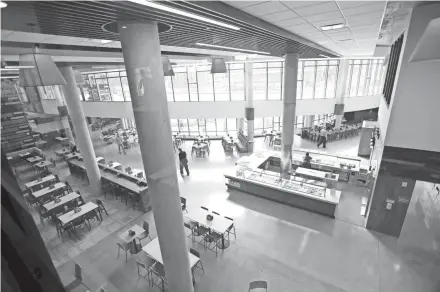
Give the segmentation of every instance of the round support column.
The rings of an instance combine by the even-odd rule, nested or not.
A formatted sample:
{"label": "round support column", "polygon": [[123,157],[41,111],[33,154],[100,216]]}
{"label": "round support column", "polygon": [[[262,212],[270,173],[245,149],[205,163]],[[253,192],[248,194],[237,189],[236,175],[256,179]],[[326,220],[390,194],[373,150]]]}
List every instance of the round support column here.
{"label": "round support column", "polygon": [[60,66],[59,70],[68,84],[62,86],[68,111],[73,125],[77,140],[77,144],[82,155],[88,178],[92,191],[95,195],[100,195],[100,182],[101,176],[96,159],[96,157],[85,116],[82,107],[80,99],[80,93],[76,84],[73,70],[71,66]]}
{"label": "round support column", "polygon": [[248,152],[253,153],[254,135],[254,121],[253,88],[253,63],[249,62],[245,62],[245,76],[246,100],[245,117],[247,121],[247,128],[248,148]]}
{"label": "round support column", "polygon": [[297,82],[291,82],[297,80],[298,64],[299,53],[286,53],[285,58],[284,92],[283,101],[283,121],[282,138],[281,161],[281,173],[283,177],[288,175],[291,171],[292,165],[292,145],[293,145],[295,118],[296,104]]}
{"label": "round support column", "polygon": [[174,150],[173,146],[162,62],[157,23],[152,21],[137,22],[123,21],[119,23],[120,36],[136,126],[139,138],[140,148],[148,185],[148,196],[150,196],[154,217],[168,284],[169,292],[193,292],[193,286],[187,245],[180,199]]}

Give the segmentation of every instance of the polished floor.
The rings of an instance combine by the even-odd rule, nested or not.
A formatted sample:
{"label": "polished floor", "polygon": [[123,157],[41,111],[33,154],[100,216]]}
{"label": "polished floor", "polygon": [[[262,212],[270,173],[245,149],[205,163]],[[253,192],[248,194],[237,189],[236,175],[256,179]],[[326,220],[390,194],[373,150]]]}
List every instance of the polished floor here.
{"label": "polished floor", "polygon": [[[415,207],[408,214],[401,237],[398,239],[364,229],[362,222],[352,222],[348,219],[358,214],[357,210],[339,210],[336,220],[302,210],[286,206],[237,191],[227,192],[223,172],[232,167],[237,156],[226,156],[219,141],[214,141],[209,159],[190,159],[191,176],[178,177],[181,196],[187,197],[188,209],[198,208],[202,205],[236,219],[237,238],[231,240],[231,246],[217,255],[210,251],[204,251],[201,246],[195,245],[200,251],[206,274],[196,273],[195,291],[247,291],[248,282],[255,279],[268,280],[269,291],[326,292],[340,291],[377,292],[399,291],[404,292],[440,292],[440,239],[438,234],[431,237],[439,245],[422,243],[415,236],[423,236],[422,231],[412,233],[410,228],[418,228],[417,222],[421,219]],[[150,222],[153,239],[156,233],[152,212],[145,214],[132,210],[119,201],[104,197],[104,203],[110,212],[100,224],[96,223],[91,231],[86,230],[80,231],[78,237],[57,237],[54,226],[47,222],[39,222],[38,215],[34,216],[51,255],[62,279],[67,279],[73,272],[73,261],[83,266],[84,280],[92,292],[103,286],[108,292],[160,291],[149,286],[147,281],[137,275],[136,257],[142,258],[142,252],[136,256],[129,254],[127,264],[123,254],[118,259],[116,242],[119,233],[144,220]],[[118,153],[117,146],[102,144],[97,137],[97,132],[92,132],[93,140],[96,154],[135,168],[142,168],[139,147],[130,149],[126,155]],[[329,144],[326,151],[356,156],[359,139],[355,138]],[[88,199],[86,185],[70,175],[65,163],[61,162],[53,169],[62,179],[66,179]],[[295,137],[295,147],[316,148],[313,144]],[[255,147],[262,150],[267,146],[262,139],[258,139]],[[24,182],[31,179],[30,174],[20,178]],[[351,201],[357,194],[355,189],[352,195],[347,196]],[[188,141],[183,147],[188,150],[191,146]],[[45,153],[53,153],[53,149],[48,149]]]}

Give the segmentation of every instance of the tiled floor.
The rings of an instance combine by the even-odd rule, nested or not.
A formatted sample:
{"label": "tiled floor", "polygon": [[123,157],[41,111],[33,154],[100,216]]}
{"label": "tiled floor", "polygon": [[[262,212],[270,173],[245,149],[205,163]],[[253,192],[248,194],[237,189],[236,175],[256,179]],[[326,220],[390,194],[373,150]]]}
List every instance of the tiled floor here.
{"label": "tiled floor", "polygon": [[[200,245],[195,247],[200,250],[206,274],[197,273],[195,291],[247,291],[248,282],[253,279],[266,279],[269,283],[269,291],[313,291],[320,292],[345,291],[368,292],[382,291],[423,292],[440,292],[440,256],[437,250],[418,245],[407,229],[404,237],[398,239],[372,232],[362,227],[362,222],[350,222],[359,213],[349,208],[361,195],[354,189],[347,188],[346,204],[342,204],[335,220],[326,217],[259,198],[242,192],[225,190],[223,172],[233,166],[236,157],[226,157],[220,143],[214,141],[209,159],[190,160],[191,177],[179,177],[180,195],[187,197],[188,208],[199,208],[200,204],[236,219],[237,239],[233,239],[229,248],[220,252],[217,258],[212,251],[203,251]],[[63,279],[73,273],[73,260],[84,267],[85,281],[92,291],[104,286],[108,292],[117,291],[158,291],[158,289],[149,287],[147,281],[137,275],[135,256],[130,255],[126,264],[123,254],[117,259],[117,248],[115,242],[119,233],[134,224],[141,224],[143,220],[150,222],[152,237],[156,234],[152,212],[141,214],[112,199],[103,199],[111,216],[104,215],[103,223],[94,226],[91,232],[85,231],[77,238],[71,239],[66,236],[61,239],[56,236],[55,228],[48,223],[38,223],[55,264]],[[132,149],[125,155],[119,155],[116,145],[103,145],[96,136],[98,132],[94,132],[93,137],[96,154],[135,168],[142,168],[139,148]],[[327,151],[356,156],[358,137],[344,141],[329,143]],[[70,176],[65,163],[59,163],[55,169],[62,178],[66,177],[75,189],[80,189],[83,194],[87,194],[87,186]],[[295,147],[316,148],[313,144],[295,137]],[[257,139],[256,150],[266,147],[262,139]],[[187,142],[184,147],[188,150],[191,143]]]}

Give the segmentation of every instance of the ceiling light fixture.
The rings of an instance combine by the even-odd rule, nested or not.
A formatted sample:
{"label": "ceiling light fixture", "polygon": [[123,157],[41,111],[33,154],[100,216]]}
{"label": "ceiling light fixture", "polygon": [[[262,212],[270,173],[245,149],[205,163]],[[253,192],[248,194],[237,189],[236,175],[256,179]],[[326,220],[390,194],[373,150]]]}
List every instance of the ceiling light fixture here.
{"label": "ceiling light fixture", "polygon": [[1,76],[0,78],[3,79],[15,79],[19,78],[18,74],[17,76]]}
{"label": "ceiling light fixture", "polygon": [[201,46],[216,48],[223,49],[233,50],[237,51],[248,52],[259,54],[265,54],[269,55],[270,53],[267,52],[257,51],[250,50],[237,48],[222,46],[208,44],[202,43],[195,43],[196,45]]}
{"label": "ceiling light fixture", "polygon": [[2,1],[0,3],[0,9],[3,8],[7,7],[7,3]]}
{"label": "ceiling light fixture", "polygon": [[131,2],[146,6],[157,9],[173,13],[187,17],[199,20],[213,24],[221,26],[235,30],[240,30],[240,28],[236,26],[227,24],[222,22],[218,21],[202,16],[191,13],[181,10],[180,10],[150,1],[144,0],[128,0]]}
{"label": "ceiling light fixture", "polygon": [[103,44],[107,44],[113,42],[113,40],[100,40],[100,43]]}
{"label": "ceiling light fixture", "polygon": [[340,29],[346,27],[346,24],[344,23],[337,23],[339,24],[334,24],[330,25],[322,26],[319,28],[323,31],[333,30]]}
{"label": "ceiling light fixture", "polygon": [[352,41],[352,39],[343,39],[341,40],[337,40],[337,43],[345,42],[350,41]]}
{"label": "ceiling light fixture", "polygon": [[328,58],[332,58],[328,56],[323,54],[319,54],[320,57]]}
{"label": "ceiling light fixture", "polygon": [[33,66],[5,66],[4,69],[14,70],[25,69],[31,69],[36,67]]}

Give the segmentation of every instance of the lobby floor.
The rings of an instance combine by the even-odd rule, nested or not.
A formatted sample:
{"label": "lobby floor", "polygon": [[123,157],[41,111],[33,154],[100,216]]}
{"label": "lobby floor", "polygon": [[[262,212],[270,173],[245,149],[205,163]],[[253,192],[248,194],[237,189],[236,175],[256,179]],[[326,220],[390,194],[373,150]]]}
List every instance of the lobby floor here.
{"label": "lobby floor", "polygon": [[[189,160],[191,176],[179,177],[180,194],[187,198],[188,209],[198,208],[202,205],[235,219],[237,238],[231,240],[231,245],[218,255],[195,244],[195,248],[200,250],[206,274],[196,273],[195,291],[247,291],[249,281],[257,279],[268,280],[269,291],[322,292],[345,291],[368,292],[386,292],[390,291],[409,292],[440,292],[440,255],[437,249],[419,245],[409,231],[398,239],[367,230],[360,222],[350,222],[340,214],[334,219],[280,204],[237,191],[227,191],[223,174],[226,169],[233,167],[236,156],[231,157],[224,154],[220,141],[212,141],[210,158]],[[92,292],[103,286],[108,292],[160,291],[149,286],[147,281],[137,276],[136,257],[142,258],[142,252],[135,256],[130,254],[126,264],[123,252],[118,259],[116,242],[118,234],[135,224],[142,224],[143,219],[150,223],[151,237],[157,236],[152,212],[142,214],[111,198],[105,198],[104,203],[110,213],[101,224],[95,224],[91,231],[84,230],[77,238],[57,237],[55,227],[47,223],[39,223],[38,215],[34,216],[62,280],[73,274],[73,261],[83,266],[84,280]],[[96,155],[136,168],[143,168],[139,148],[131,148],[126,155],[118,153],[117,145],[102,144],[98,138],[99,132],[92,132]],[[86,197],[86,202],[95,199],[87,197],[88,186],[70,175],[65,162],[60,162],[53,170],[62,180],[66,179]],[[359,137],[328,144],[326,151],[356,156]],[[316,149],[315,145],[295,136],[295,147]],[[268,147],[261,138],[256,140],[256,150]],[[183,147],[189,153],[191,142],[186,142]],[[45,151],[52,157],[53,148]],[[363,196],[352,189],[354,196]],[[21,177],[24,182],[31,177]]]}

